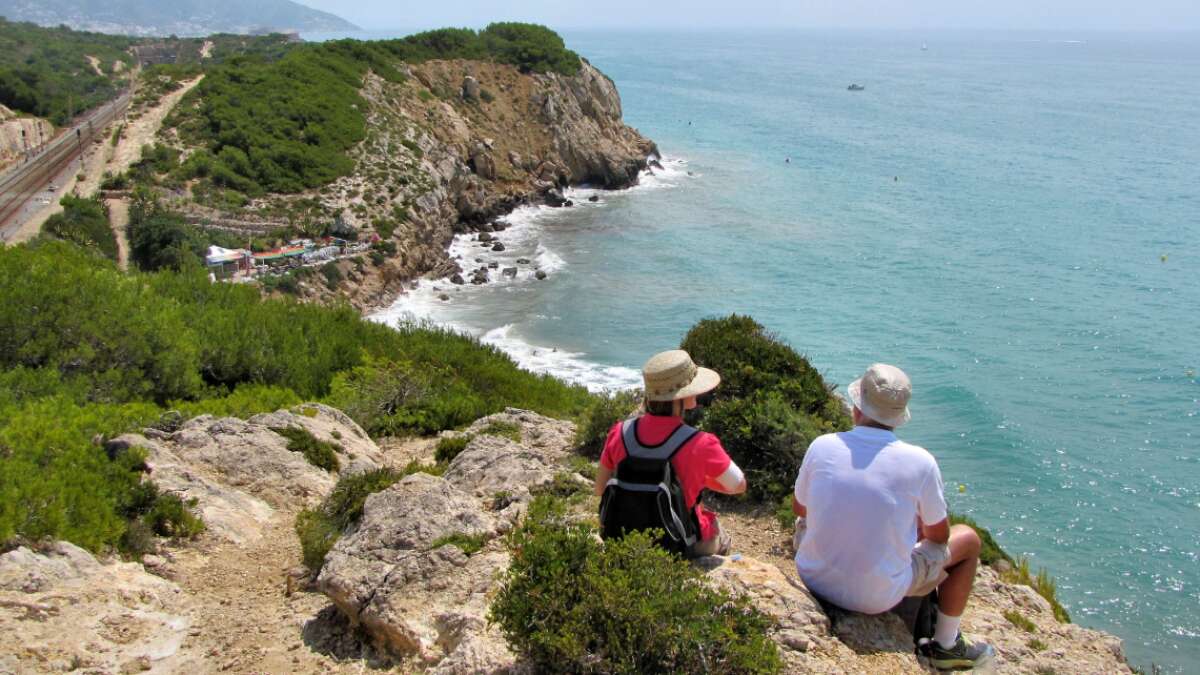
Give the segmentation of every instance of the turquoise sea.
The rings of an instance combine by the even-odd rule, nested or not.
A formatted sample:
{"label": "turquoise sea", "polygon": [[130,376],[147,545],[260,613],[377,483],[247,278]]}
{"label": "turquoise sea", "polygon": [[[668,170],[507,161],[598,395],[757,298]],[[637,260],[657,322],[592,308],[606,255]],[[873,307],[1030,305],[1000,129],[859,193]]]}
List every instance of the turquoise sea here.
{"label": "turquoise sea", "polygon": [[[626,121],[657,141],[667,161],[638,188],[565,210],[529,209],[511,215],[504,258],[533,257],[551,277],[463,289],[440,303],[430,283],[378,318],[393,321],[408,313],[460,327],[510,351],[523,364],[603,387],[636,381],[636,368],[655,351],[672,347],[698,318],[735,312],[751,314],[805,353],[832,381],[844,385],[875,360],[901,365],[914,380],[913,421],[901,435],[930,449],[941,462],[951,506],[988,525],[1007,549],[1051,570],[1075,622],[1122,635],[1133,663],[1196,672],[1200,665],[1200,41],[1197,35],[934,33],[567,33],[568,43],[614,79],[623,95]],[[479,249],[460,242],[457,251],[472,258]]]}

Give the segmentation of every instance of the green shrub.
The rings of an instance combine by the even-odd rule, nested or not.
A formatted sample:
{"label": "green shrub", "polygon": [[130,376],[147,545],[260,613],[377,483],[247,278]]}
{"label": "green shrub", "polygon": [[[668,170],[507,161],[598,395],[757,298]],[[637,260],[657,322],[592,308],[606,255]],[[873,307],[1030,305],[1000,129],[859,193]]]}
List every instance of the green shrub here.
{"label": "green shrub", "polygon": [[774,644],[767,634],[772,622],[743,598],[734,598],[705,584],[692,565],[659,549],[648,536],[639,533],[604,543],[597,541],[592,525],[568,518],[562,503],[543,497],[534,501],[524,522],[507,538],[512,560],[492,604],[489,619],[497,624],[514,650],[541,672],[641,673],[646,672],[707,673],[775,673],[783,667]]}
{"label": "green shrub", "polygon": [[341,476],[332,492],[318,507],[301,511],[297,516],[295,528],[301,543],[303,562],[310,570],[317,571],[323,565],[325,557],[343,531],[361,518],[364,504],[369,495],[384,490],[402,478],[404,474],[388,468],[382,468],[376,470]]}
{"label": "green shrub", "polygon": [[720,400],[704,411],[701,428],[716,435],[732,458],[745,471],[749,495],[757,500],[773,502],[790,492],[809,443],[828,430],[820,421],[791,407],[782,393],[775,389],[747,397]]}
{"label": "green shrub", "polygon": [[178,538],[194,538],[204,531],[205,527],[203,523],[192,511],[197,505],[197,499],[192,499],[185,501],[176,495],[167,493],[163,493],[158,496],[153,505],[143,517],[143,522],[156,534],[160,536]]}
{"label": "green shrub", "polygon": [[789,491],[809,443],[819,435],[849,428],[852,424],[841,403],[816,369],[802,356],[749,317],[734,315],[725,318],[701,320],[687,333],[680,347],[689,352],[697,363],[715,369],[722,376],[722,383],[711,396],[711,404],[700,411],[699,427],[717,435],[730,455],[746,473],[749,493],[755,499],[774,501]]}
{"label": "green shrub", "polygon": [[491,435],[509,439],[515,442],[520,443],[522,439],[520,426],[514,423],[499,421],[492,421],[479,431],[479,435]]}
{"label": "green shrub", "polygon": [[115,97],[122,84],[121,79],[112,73],[97,74],[88,61],[89,55],[99,59],[105,69],[117,60],[130,67],[132,58],[127,50],[137,39],[124,36],[111,36],[98,33],[75,31],[63,26],[51,28],[7,21],[0,18],[0,103],[15,110],[48,118],[54,125],[63,126],[75,115],[99,105]]}
{"label": "green shrub", "polygon": [[635,389],[598,395],[576,420],[576,433],[574,441],[578,451],[588,457],[599,457],[608,434],[615,423],[626,418],[640,406],[641,394]]}
{"label": "green shrub", "polygon": [[551,482],[534,488],[530,492],[535,496],[548,496],[553,498],[565,500],[569,503],[577,503],[583,500],[591,491],[589,486],[579,481],[577,474],[570,472],[560,472],[555,474]]}
{"label": "green shrub", "polygon": [[331,290],[336,290],[338,286],[344,278],[342,273],[336,262],[331,261],[321,267],[321,273],[325,280],[327,287]]}
{"label": "green shrub", "polygon": [[782,530],[790,534],[794,532],[795,528],[796,516],[793,510],[792,505],[794,498],[794,494],[790,492],[782,496],[779,501],[774,514],[777,522]]}
{"label": "green shrub", "polygon": [[117,259],[117,242],[109,221],[107,207],[98,199],[85,199],[67,195],[61,201],[64,210],[48,218],[41,228],[44,234],[76,244],[85,248],[93,248],[112,261]]}
{"label": "green shrub", "polygon": [[272,431],[287,439],[287,448],[291,451],[301,453],[310,464],[332,473],[337,472],[340,468],[340,463],[337,456],[337,451],[341,449],[339,445],[326,441],[322,441],[318,439],[305,429],[301,427],[273,427]]}
{"label": "green shrub", "polygon": [[474,535],[459,533],[453,534],[441,537],[432,542],[430,546],[430,550],[436,549],[446,545],[453,545],[459,548],[465,555],[470,556],[480,551],[487,542],[487,535]]}
{"label": "green shrub", "polygon": [[448,464],[464,450],[472,438],[472,435],[444,436],[438,442],[435,449],[435,460],[440,463]]}
{"label": "green shrub", "polygon": [[1045,650],[1049,647],[1044,642],[1037,638],[1032,638],[1034,639],[1030,639],[1027,645],[1032,651],[1036,652],[1040,652]]}

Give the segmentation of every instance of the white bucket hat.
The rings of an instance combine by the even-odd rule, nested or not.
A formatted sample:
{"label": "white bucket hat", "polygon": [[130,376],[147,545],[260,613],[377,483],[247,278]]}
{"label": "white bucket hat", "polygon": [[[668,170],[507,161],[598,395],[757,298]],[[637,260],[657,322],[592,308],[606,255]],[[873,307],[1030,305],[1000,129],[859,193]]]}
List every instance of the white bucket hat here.
{"label": "white bucket hat", "polygon": [[908,407],[912,389],[910,379],[901,369],[887,364],[877,363],[870,366],[863,376],[848,385],[847,392],[851,401],[863,414],[882,424],[893,427],[899,427],[912,419]]}
{"label": "white bucket hat", "polygon": [[671,350],[654,355],[643,365],[643,373],[646,399],[650,401],[672,401],[701,395],[716,388],[720,382],[720,376],[713,370],[697,366],[685,350]]}

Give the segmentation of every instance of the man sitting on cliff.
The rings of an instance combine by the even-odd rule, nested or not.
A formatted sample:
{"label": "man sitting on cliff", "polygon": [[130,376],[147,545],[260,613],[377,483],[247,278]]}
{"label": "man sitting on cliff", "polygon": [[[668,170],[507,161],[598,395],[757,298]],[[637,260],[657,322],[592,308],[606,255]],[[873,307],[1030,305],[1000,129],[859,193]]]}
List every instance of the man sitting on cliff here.
{"label": "man sitting on cliff", "polygon": [[813,593],[842,608],[870,614],[886,612],[907,596],[925,596],[937,587],[939,608],[933,641],[926,646],[931,665],[939,669],[971,668],[995,654],[989,644],[967,642],[958,631],[977,568],[981,545],[979,535],[968,525],[949,525],[941,475],[936,461],[926,449],[897,440],[894,429],[909,421],[910,380],[900,368],[877,363],[848,387],[855,427],[850,431],[824,435],[810,443],[795,484],[793,511],[797,514],[795,562],[800,576]]}

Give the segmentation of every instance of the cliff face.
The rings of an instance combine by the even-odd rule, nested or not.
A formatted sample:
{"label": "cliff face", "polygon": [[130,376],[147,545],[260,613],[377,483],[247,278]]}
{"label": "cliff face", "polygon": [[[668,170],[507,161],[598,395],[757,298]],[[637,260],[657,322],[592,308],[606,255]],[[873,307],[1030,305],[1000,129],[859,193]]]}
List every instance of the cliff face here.
{"label": "cliff face", "polygon": [[[525,203],[562,204],[561,188],[584,183],[617,190],[635,184],[649,157],[658,156],[654,143],[623,123],[620,97],[613,82],[586,61],[577,75],[526,74],[509,65],[459,60],[429,62],[404,68],[405,81],[396,83],[368,74],[362,92],[367,104],[367,138],[353,151],[356,171],[308,197],[316,196],[325,212],[339,214],[340,221],[364,238],[375,232],[395,243],[398,253],[383,264],[363,271],[346,266],[347,282],[337,291],[361,309],[386,304],[398,294],[406,281],[430,273],[440,276],[460,271],[445,250],[455,232],[492,231],[494,219]],[[313,300],[330,294],[321,284],[309,284],[302,292]]]}
{"label": "cliff face", "polygon": [[21,159],[27,149],[34,149],[39,143],[39,139],[47,142],[54,137],[53,125],[41,118],[18,116],[6,107],[0,104],[0,172]]}

